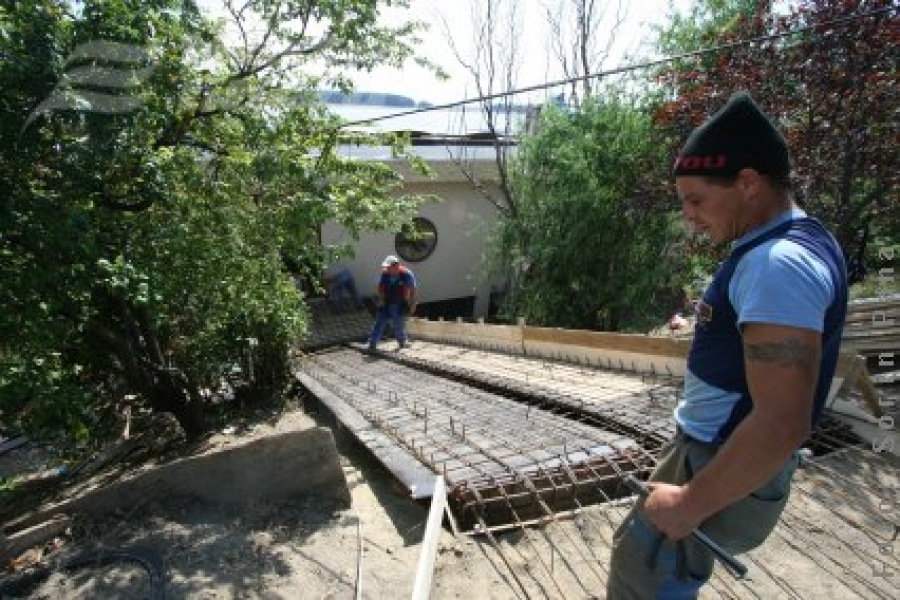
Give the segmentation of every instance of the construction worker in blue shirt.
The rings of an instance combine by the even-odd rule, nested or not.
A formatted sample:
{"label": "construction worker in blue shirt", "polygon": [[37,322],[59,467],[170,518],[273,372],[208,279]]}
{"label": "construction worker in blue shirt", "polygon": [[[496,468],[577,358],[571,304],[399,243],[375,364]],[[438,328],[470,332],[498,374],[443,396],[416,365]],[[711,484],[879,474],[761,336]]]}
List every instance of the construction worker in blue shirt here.
{"label": "construction worker in blue shirt", "polygon": [[415,276],[411,270],[401,264],[400,259],[394,255],[388,255],[382,263],[382,271],[379,278],[377,288],[378,307],[376,313],[376,320],[368,344],[368,350],[374,351],[388,321],[392,323],[395,338],[398,343],[398,349],[403,349],[407,343],[405,324],[406,315],[414,314],[416,309],[417,285]]}
{"label": "construction worker in blue shirt", "polygon": [[688,535],[697,527],[733,555],[760,546],[775,527],[786,504],[799,448],[808,438],[822,412],[836,366],[846,310],[848,282],[843,253],[830,232],[795,205],[789,189],[790,159],[786,140],[748,94],[741,92],[691,134],[676,160],[674,176],[684,219],[694,230],[720,243],[731,242],[730,253],[697,305],[695,332],[688,360],[684,398],[675,409],[677,436],[663,449],[650,480],[650,496],[636,504],[615,534],[607,594],[608,600],[694,599],[713,572],[713,555]]}

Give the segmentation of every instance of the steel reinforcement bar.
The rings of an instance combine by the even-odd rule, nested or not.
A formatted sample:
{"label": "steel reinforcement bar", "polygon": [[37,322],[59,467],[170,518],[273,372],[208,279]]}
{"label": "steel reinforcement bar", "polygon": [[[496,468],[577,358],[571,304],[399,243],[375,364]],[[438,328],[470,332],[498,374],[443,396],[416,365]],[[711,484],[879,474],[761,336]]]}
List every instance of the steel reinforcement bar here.
{"label": "steel reinforcement bar", "polygon": [[313,357],[304,362],[305,372],[340,397],[396,443],[434,471],[443,475],[449,490],[449,499],[462,529],[477,530],[482,520],[492,528],[554,519],[558,513],[629,494],[608,462],[613,460],[622,469],[643,478],[655,464],[654,456],[631,438],[511,400],[500,395],[467,386],[388,361],[370,361],[358,352],[348,350],[328,354],[327,361]]}

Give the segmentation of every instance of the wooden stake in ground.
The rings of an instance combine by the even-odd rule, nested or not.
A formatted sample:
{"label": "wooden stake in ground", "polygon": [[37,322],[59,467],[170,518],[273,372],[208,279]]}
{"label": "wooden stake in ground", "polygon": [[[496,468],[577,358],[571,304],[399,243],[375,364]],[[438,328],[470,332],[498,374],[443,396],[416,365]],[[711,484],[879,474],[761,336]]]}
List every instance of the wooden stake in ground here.
{"label": "wooden stake in ground", "polygon": [[434,565],[441,528],[442,520],[446,503],[446,489],[443,477],[437,476],[435,482],[431,505],[424,536],[412,596],[412,600],[427,600],[430,595]]}

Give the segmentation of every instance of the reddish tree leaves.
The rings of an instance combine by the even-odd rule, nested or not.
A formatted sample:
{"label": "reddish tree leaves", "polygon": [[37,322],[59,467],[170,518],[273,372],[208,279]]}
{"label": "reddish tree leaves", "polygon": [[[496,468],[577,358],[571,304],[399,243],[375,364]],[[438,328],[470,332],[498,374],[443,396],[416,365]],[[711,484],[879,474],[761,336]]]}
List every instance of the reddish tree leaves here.
{"label": "reddish tree leaves", "polygon": [[682,139],[738,89],[746,89],[781,124],[792,150],[797,188],[808,209],[833,229],[851,259],[861,260],[871,235],[900,236],[900,203],[896,199],[900,159],[898,152],[900,114],[900,80],[897,69],[900,40],[900,8],[894,0],[800,0],[788,14],[771,14],[763,3],[760,12],[710,42],[710,46],[769,35],[802,32],[725,50],[715,55],[702,55],[657,74],[662,85],[673,92],[674,100],[660,105],[654,121],[676,139]]}

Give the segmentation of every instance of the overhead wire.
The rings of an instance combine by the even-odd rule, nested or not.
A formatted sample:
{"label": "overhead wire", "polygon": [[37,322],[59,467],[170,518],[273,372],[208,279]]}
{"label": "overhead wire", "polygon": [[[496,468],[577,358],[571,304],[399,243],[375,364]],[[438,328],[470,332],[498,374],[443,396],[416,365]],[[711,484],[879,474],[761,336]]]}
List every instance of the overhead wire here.
{"label": "overhead wire", "polygon": [[570,77],[507,91],[488,94],[442,104],[401,111],[371,118],[344,122],[339,125],[338,129],[352,126],[363,125],[411,115],[455,108],[479,102],[485,102],[530,92],[564,86],[575,82],[606,77],[654,67],[677,61],[749,46],[760,43],[798,35],[827,27],[842,26],[861,20],[899,10],[900,6],[892,5],[879,9],[820,22],[785,32],[764,35],[699,49],[671,56],[663,57],[640,63],[623,66],[603,71]]}

